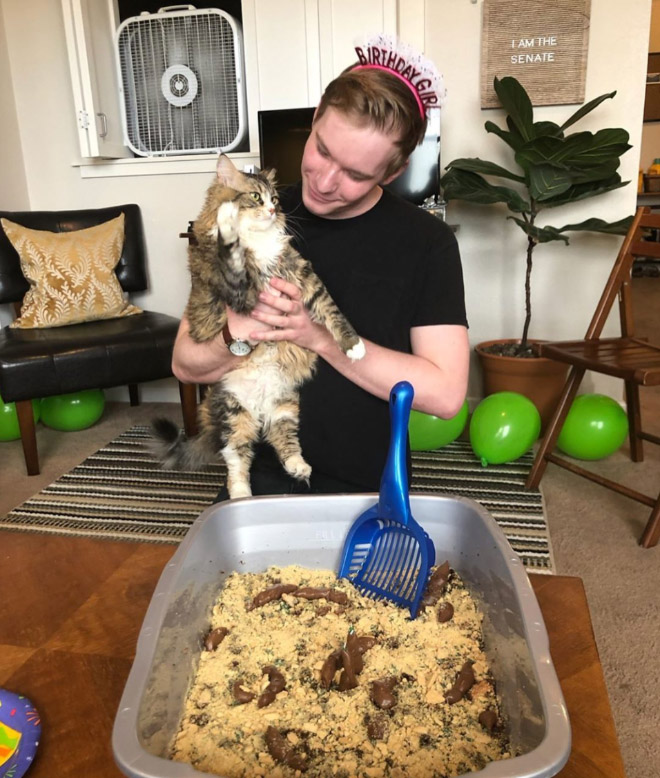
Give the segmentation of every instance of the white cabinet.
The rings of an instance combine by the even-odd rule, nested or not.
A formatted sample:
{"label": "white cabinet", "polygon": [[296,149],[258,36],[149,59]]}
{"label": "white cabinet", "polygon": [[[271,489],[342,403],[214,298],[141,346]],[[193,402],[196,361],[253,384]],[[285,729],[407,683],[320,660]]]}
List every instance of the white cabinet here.
{"label": "white cabinet", "polygon": [[319,12],[319,48],[321,79],[323,88],[344,69],[357,61],[355,46],[361,44],[365,38],[380,32],[397,34],[397,0],[322,0],[318,0]]}
{"label": "white cabinet", "polygon": [[[290,107],[304,107],[313,105],[318,101],[320,84],[318,72],[318,13],[316,0],[254,0],[254,14],[253,44],[256,60],[256,75],[258,80],[259,110],[269,110]],[[250,31],[245,29],[246,39]]]}
{"label": "white cabinet", "polygon": [[64,22],[75,108],[74,120],[77,127],[81,157],[118,158],[132,156],[124,144],[119,101],[119,93],[114,51],[114,31],[117,25],[116,4],[111,0],[62,0]]}
{"label": "white cabinet", "polygon": [[[252,63],[258,83],[259,107],[263,110],[292,107],[316,106],[325,86],[345,68],[357,60],[354,48],[368,35],[380,32],[397,33],[397,0],[243,0],[246,51],[251,42],[254,47],[254,59]],[[248,16],[245,12],[249,4],[254,10],[253,40],[249,41]]]}

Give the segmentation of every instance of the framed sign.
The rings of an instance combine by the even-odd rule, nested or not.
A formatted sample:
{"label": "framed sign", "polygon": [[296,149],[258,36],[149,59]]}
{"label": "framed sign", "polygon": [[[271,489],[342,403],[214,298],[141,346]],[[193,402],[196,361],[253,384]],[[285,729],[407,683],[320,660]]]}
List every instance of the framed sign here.
{"label": "framed sign", "polygon": [[481,81],[481,108],[499,107],[499,102],[493,88],[494,77],[513,76],[525,87],[534,105],[577,104],[584,102],[585,84],[591,0],[484,0],[483,9]]}

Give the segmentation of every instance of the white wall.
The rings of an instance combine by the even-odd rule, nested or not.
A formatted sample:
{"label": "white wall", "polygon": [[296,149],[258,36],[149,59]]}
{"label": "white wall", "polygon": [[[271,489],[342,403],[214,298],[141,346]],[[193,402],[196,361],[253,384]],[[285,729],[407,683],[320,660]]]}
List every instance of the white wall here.
{"label": "white wall", "polygon": [[23,158],[12,79],[8,76],[11,72],[11,64],[7,49],[4,16],[0,4],[0,72],[4,74],[3,83],[3,96],[0,102],[0,170],[2,171],[0,191],[0,210],[21,210],[29,207],[29,200],[26,175],[23,163]]}
{"label": "white wall", "polygon": [[[91,207],[134,201],[142,207],[149,255],[150,290],[135,303],[180,316],[189,290],[185,241],[177,236],[198,211],[211,174],[201,173],[84,179],[75,165],[78,154],[60,0],[0,0],[5,32],[30,207],[36,209]],[[617,0],[592,1],[586,100],[615,89],[619,92],[578,125],[586,130],[619,125],[629,130],[634,148],[623,157],[622,175],[634,184],[596,200],[557,210],[555,223],[560,225],[592,216],[615,220],[633,212],[635,205],[651,0],[625,4]],[[499,120],[499,110],[482,111],[479,106],[481,4],[463,0],[401,0],[402,9],[423,15],[423,25],[408,14],[406,28],[424,36],[426,52],[445,75],[449,98],[443,117],[442,159],[445,163],[460,155],[497,159],[505,145],[483,130],[485,120]],[[489,338],[519,336],[522,330],[525,241],[519,229],[505,220],[500,209],[451,204],[448,221],[461,225],[457,234],[463,257],[472,343]],[[618,238],[584,234],[572,238],[570,247],[552,243],[538,247],[533,279],[533,338],[569,338],[582,336],[614,256]],[[143,397],[177,400],[174,382],[166,382],[160,387],[144,386]],[[538,118],[562,121],[579,106],[538,108]],[[24,186],[3,194],[5,208],[25,208]],[[480,393],[478,374],[474,369],[469,393],[475,398]],[[9,312],[1,311],[0,317],[6,323]],[[2,113],[3,141],[7,133]]]}

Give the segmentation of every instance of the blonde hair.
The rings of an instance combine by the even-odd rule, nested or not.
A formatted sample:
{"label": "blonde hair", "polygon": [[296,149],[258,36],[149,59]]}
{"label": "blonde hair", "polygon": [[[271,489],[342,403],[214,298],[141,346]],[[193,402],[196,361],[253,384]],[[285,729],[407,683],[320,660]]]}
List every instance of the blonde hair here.
{"label": "blonde hair", "polygon": [[400,169],[424,138],[427,122],[426,116],[422,117],[412,89],[395,76],[383,70],[367,68],[356,70],[352,66],[344,71],[328,85],[321,98],[315,117],[315,121],[321,118],[329,106],[334,108],[355,121],[359,125],[368,125],[382,132],[396,136],[394,141],[397,152],[386,169],[386,177]]}

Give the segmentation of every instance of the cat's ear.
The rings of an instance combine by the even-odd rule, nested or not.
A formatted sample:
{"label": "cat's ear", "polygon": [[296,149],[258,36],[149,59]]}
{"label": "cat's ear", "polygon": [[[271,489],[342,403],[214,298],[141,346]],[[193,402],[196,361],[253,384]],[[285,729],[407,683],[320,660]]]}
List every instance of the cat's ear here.
{"label": "cat's ear", "polygon": [[276,169],[270,168],[261,172],[265,175],[266,179],[271,186],[274,187],[276,186]]}
{"label": "cat's ear", "polygon": [[221,154],[218,159],[217,166],[217,176],[219,180],[223,185],[234,189],[240,179],[240,173],[229,158],[228,156]]}

